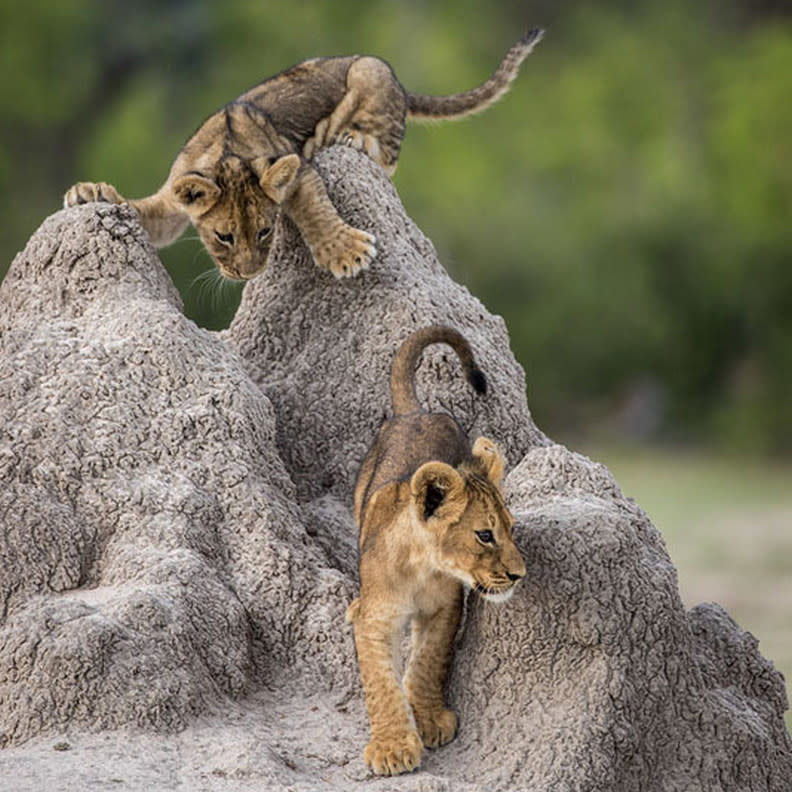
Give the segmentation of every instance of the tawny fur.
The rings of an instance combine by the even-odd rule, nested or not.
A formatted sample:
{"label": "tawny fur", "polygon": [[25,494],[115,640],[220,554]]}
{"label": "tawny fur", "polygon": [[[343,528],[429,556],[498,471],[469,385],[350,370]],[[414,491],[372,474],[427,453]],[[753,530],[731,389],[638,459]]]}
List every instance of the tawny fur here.
{"label": "tawny fur", "polygon": [[[364,759],[377,774],[396,774],[417,768],[424,748],[444,745],[456,735],[457,716],[443,704],[443,686],[451,658],[453,641],[461,615],[464,585],[468,585],[484,597],[497,601],[508,599],[526,569],[512,538],[513,520],[499,491],[505,463],[495,443],[481,436],[471,447],[462,429],[450,415],[422,412],[415,398],[413,372],[424,348],[433,343],[449,343],[456,351],[470,382],[482,393],[486,382],[464,337],[452,328],[433,326],[414,333],[398,350],[392,369],[393,418],[385,422],[362,465],[355,488],[355,514],[360,533],[360,595],[348,608],[347,619],[354,624],[355,642],[371,727],[371,740],[364,752]],[[403,628],[410,621],[412,632],[411,656],[402,682],[397,678],[398,646]]]}
{"label": "tawny fur", "polygon": [[338,143],[361,149],[392,175],[396,167],[407,116],[423,121],[458,118],[483,110],[505,93],[523,61],[543,34],[535,29],[514,44],[492,76],[476,89],[444,97],[423,96],[405,91],[386,62],[371,56],[316,58],[301,63],[257,85],[206,120],[180,151],[163,186],[150,197],[127,201],[111,184],[79,181],[64,196],[65,207],[92,201],[127,202],[139,213],[141,223],[157,248],[171,243],[191,221],[222,274],[233,279],[250,279],[265,267],[274,228],[283,211],[296,223],[317,264],[337,277],[351,276],[369,265],[376,254],[374,235],[343,222],[329,198],[323,182],[310,162],[318,149]]}

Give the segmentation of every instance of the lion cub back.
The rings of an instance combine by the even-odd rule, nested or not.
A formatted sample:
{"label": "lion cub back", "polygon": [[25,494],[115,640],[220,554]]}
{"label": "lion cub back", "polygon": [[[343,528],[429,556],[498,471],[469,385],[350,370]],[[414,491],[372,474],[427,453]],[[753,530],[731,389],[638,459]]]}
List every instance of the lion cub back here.
{"label": "lion cub back", "polygon": [[343,98],[347,90],[346,80],[350,66],[357,60],[358,56],[314,58],[304,61],[258,84],[241,95],[237,101],[250,104],[266,113],[275,129],[292,141],[296,150],[300,150],[305,141],[314,133],[317,122],[322,118],[330,115]]}
{"label": "lion cub back", "polygon": [[418,403],[415,387],[415,372],[423,351],[430,345],[442,343],[451,347],[456,353],[466,378],[475,391],[481,394],[486,393],[486,378],[476,363],[471,347],[463,335],[453,328],[442,325],[431,325],[413,332],[399,347],[393,361],[391,371],[391,396],[394,415],[382,424],[374,444],[365,457],[359,472],[354,494],[355,516],[358,527],[362,526],[366,506],[374,493],[386,484],[408,480],[419,467],[430,461],[444,462],[454,468],[472,459],[472,448],[465,432],[453,417],[445,413],[428,413]]}
{"label": "lion cub back", "polygon": [[419,412],[406,416],[394,417],[384,422],[380,429],[376,440],[364,459],[359,472],[354,494],[355,518],[358,527],[362,525],[365,509],[372,495],[379,489],[389,483],[408,480],[419,467],[428,461],[443,461],[455,468],[472,457],[471,447],[466,435],[454,418],[447,414]]}

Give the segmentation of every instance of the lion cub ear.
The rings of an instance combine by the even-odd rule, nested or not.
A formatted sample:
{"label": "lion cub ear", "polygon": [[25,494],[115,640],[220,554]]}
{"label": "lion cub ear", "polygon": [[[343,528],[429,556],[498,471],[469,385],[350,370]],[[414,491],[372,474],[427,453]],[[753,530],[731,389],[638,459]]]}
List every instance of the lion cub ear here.
{"label": "lion cub ear", "polygon": [[466,503],[464,495],[464,481],[458,472],[448,464],[436,461],[423,464],[413,475],[410,482],[411,492],[416,504],[420,518],[425,521],[432,517],[447,521],[458,518],[464,510]]}
{"label": "lion cub ear", "polygon": [[481,436],[475,442],[472,451],[473,455],[479,462],[491,482],[496,486],[500,486],[503,479],[505,467],[505,460],[499,448],[496,443],[488,438]]}
{"label": "lion cub ear", "polygon": [[258,158],[251,163],[254,172],[258,175],[261,188],[268,197],[277,204],[281,204],[288,195],[294,183],[301,164],[300,157],[294,153],[277,158],[274,162],[267,158]]}
{"label": "lion cub ear", "polygon": [[176,180],[172,186],[172,192],[184,211],[193,216],[199,216],[213,207],[220,195],[220,189],[214,181],[198,174],[189,174]]}

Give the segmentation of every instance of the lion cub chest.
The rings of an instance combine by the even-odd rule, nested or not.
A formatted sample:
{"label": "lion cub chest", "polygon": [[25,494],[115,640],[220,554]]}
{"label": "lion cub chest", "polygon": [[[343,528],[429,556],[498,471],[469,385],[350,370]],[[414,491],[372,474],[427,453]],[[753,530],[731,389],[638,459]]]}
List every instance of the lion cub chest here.
{"label": "lion cub chest", "polygon": [[[365,609],[388,611],[408,619],[418,614],[432,613],[456,597],[461,584],[444,570],[433,537],[429,536],[409,518],[411,504],[408,482],[385,486],[371,500],[361,530],[360,568],[361,600],[367,604]],[[383,521],[384,514],[392,511],[403,518]]]}

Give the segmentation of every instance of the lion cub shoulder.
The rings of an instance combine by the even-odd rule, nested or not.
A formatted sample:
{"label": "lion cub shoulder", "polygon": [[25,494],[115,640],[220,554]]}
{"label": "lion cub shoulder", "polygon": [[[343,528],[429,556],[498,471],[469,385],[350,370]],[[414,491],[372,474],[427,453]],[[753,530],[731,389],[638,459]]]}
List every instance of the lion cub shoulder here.
{"label": "lion cub shoulder", "polygon": [[[500,489],[505,460],[493,441],[480,436],[472,446],[459,424],[449,414],[424,412],[416,401],[414,371],[423,349],[432,343],[447,343],[456,351],[469,382],[480,394],[486,391],[486,381],[464,336],[449,327],[432,326],[412,334],[398,350],[392,367],[391,386],[394,416],[384,423],[359,472],[355,490],[355,515],[360,533],[360,596],[348,608],[348,619],[353,623],[356,648],[371,726],[371,740],[363,756],[376,773],[392,774],[414,769],[420,762],[423,748],[445,744],[456,735],[457,716],[443,705],[443,686],[451,656],[453,639],[460,620],[464,585],[493,601],[507,600],[526,570],[512,537],[513,520],[504,503]],[[408,620],[412,624],[413,644],[403,681],[396,678],[394,649],[399,633]]]}

